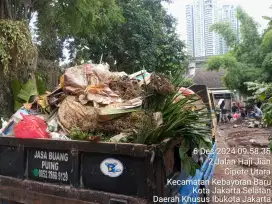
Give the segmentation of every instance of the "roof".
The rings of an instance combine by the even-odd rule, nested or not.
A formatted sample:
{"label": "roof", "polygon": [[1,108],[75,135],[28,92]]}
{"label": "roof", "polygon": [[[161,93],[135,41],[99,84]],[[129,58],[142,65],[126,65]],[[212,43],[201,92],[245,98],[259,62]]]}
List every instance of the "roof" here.
{"label": "roof", "polygon": [[198,85],[205,85],[209,88],[225,88],[225,86],[222,80],[222,78],[224,75],[224,71],[208,71],[203,68],[200,68],[195,70],[195,75],[193,78],[193,82]]}

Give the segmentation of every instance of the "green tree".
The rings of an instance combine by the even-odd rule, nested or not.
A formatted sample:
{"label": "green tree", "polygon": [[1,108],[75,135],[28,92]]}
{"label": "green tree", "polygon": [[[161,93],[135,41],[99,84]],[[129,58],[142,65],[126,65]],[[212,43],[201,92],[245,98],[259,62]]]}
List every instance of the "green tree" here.
{"label": "green tree", "polygon": [[[180,63],[186,59],[186,57],[183,50],[185,46],[176,33],[176,21],[172,16],[168,15],[161,2],[171,3],[171,0],[158,0],[154,1],[146,0],[131,1],[127,0],[90,0],[86,1],[80,0],[61,0],[57,1],[51,0],[14,0],[12,1],[0,0],[0,19],[17,20],[24,23],[25,29],[20,29],[23,31],[27,30],[24,41],[31,42],[27,22],[37,13],[37,20],[36,24],[38,37],[37,40],[38,55],[40,59],[45,59],[56,62],[63,58],[63,54],[64,42],[72,39],[72,43],[70,43],[68,48],[70,52],[71,59],[77,62],[83,60],[92,60],[96,63],[100,61],[102,54],[102,60],[108,62],[114,70],[123,70],[129,73],[134,72],[140,69],[144,68],[151,71],[158,71],[168,73],[180,72],[185,67]],[[23,65],[28,67],[27,62],[30,60],[17,58],[24,62]],[[15,57],[6,58],[6,64],[15,59]],[[4,40],[0,49],[0,54],[6,45]],[[27,45],[21,48],[29,50]],[[21,75],[18,72],[16,78]],[[20,52],[27,54],[31,52]],[[2,30],[0,26],[0,34]]]}
{"label": "green tree", "polygon": [[228,46],[233,48],[238,43],[237,34],[233,29],[231,23],[227,22],[219,22],[221,23],[217,23],[210,26],[210,30],[220,34],[220,35],[224,37],[224,39],[226,42]]}
{"label": "green tree", "polygon": [[223,56],[216,56],[208,59],[207,66],[208,70],[212,71],[213,70],[225,69],[227,71],[226,72],[223,78],[225,84],[229,89],[234,90],[234,89],[239,90],[240,93],[246,95],[250,94],[252,92],[249,92],[247,86],[243,82],[254,81],[262,78],[262,70],[259,68],[254,67],[253,65],[242,63],[237,61],[236,58],[229,54],[227,54]]}
{"label": "green tree", "polygon": [[[88,41],[93,41],[98,38],[105,38],[107,33],[114,24],[123,20],[121,8],[116,4],[115,0],[90,0],[86,1],[78,0],[74,1],[70,0],[62,0],[58,1],[48,0],[38,0],[33,6],[33,11],[38,12],[36,24],[39,44],[40,57],[51,60],[56,61],[60,60],[63,56],[64,41],[71,38],[80,39],[75,42]],[[78,47],[72,47],[69,48],[77,49]]]}
{"label": "green tree", "polygon": [[270,66],[269,64],[264,62],[266,55],[268,51],[269,43],[259,34],[258,29],[258,24],[245,12],[241,8],[237,8],[237,17],[241,25],[240,28],[240,39],[237,39],[237,35],[232,29],[230,24],[220,22],[215,24],[211,26],[211,30],[216,32],[222,36],[226,41],[228,45],[231,49],[229,53],[228,53],[223,56],[219,56],[210,58],[207,63],[208,70],[214,70],[225,69],[227,74],[224,77],[224,81],[228,88],[232,89],[236,89],[242,93],[246,95],[251,93],[247,88],[247,86],[243,83],[248,81],[263,80],[265,75],[265,71],[264,67]]}
{"label": "green tree", "polygon": [[0,116],[10,116],[13,111],[13,104],[11,87],[11,83],[12,79],[19,79],[22,81],[26,81],[36,68],[37,56],[36,48],[32,41],[30,31],[28,25],[28,21],[31,17],[31,11],[30,9],[32,1],[28,0],[14,0],[10,1],[4,0],[0,0],[0,79],[1,77],[0,86]]}
{"label": "green tree", "polygon": [[[72,1],[66,1],[62,0],[58,1],[48,0],[14,0],[10,1],[4,0],[0,0],[0,74],[1,78],[0,89],[1,107],[3,107],[0,112],[6,114],[10,114],[13,109],[8,99],[12,98],[11,93],[10,86],[5,86],[11,82],[11,78],[25,82],[35,70],[37,63],[37,56],[36,47],[32,42],[28,23],[35,12],[37,14],[38,44],[39,58],[48,59],[52,61],[58,61],[62,56],[64,40],[79,36],[82,38],[86,38],[90,36],[102,36],[107,30],[113,24],[122,20],[122,12],[120,8],[115,2],[115,0],[92,0],[84,1],[80,0]],[[6,104],[10,104],[8,109]]]}
{"label": "green tree", "polygon": [[[269,20],[268,26],[263,35],[262,38],[261,46],[260,47],[261,53],[263,57],[262,67],[264,72],[264,80],[267,82],[271,82],[272,72],[272,17],[263,17],[268,20]],[[272,9],[272,5],[270,8]]]}
{"label": "green tree", "polygon": [[[77,53],[77,58],[82,59],[90,59],[99,63],[102,53],[104,57],[103,60],[108,62],[114,70],[121,70],[130,73],[138,70],[144,68],[151,71],[155,70],[160,72],[173,71],[181,69],[181,61],[185,60],[184,48],[184,44],[178,37],[176,30],[176,21],[172,16],[168,15],[162,5],[162,1],[139,0],[139,1],[118,0],[117,2],[120,8],[122,8],[124,21],[117,24],[109,29],[105,36],[100,36],[90,39],[76,38],[73,46],[77,48],[70,51],[78,50],[79,46],[82,47],[85,45],[90,48]],[[116,59],[117,65],[113,65]]]}
{"label": "green tree", "polygon": [[[168,15],[161,2],[171,3],[171,1],[160,0],[156,1],[144,0],[135,1],[121,0],[112,1],[104,0],[98,1],[94,0],[88,1],[58,1],[52,4],[52,1],[42,0],[36,2],[33,10],[38,11],[38,18],[37,25],[40,44],[39,49],[41,57],[52,60],[57,60],[63,58],[63,42],[68,39],[73,39],[68,48],[72,60],[77,63],[83,60],[91,60],[97,63],[101,61],[101,56],[103,56],[102,60],[108,62],[114,70],[121,70],[130,73],[143,68],[152,71],[156,70],[161,72],[172,71],[182,69],[181,63],[186,57],[183,50],[185,46],[176,33],[176,21],[172,16]],[[116,60],[117,64],[113,64]]]}
{"label": "green tree", "polygon": [[251,17],[244,11],[240,8],[238,8],[237,11],[237,17],[241,24],[240,29],[241,36],[241,40],[238,47],[234,52],[234,56],[236,57],[238,61],[243,62],[249,64],[253,64],[258,66],[256,67],[260,67],[260,61],[258,61],[259,57],[259,46],[261,42],[261,37],[258,31],[258,29],[259,25],[255,22],[253,18]]}

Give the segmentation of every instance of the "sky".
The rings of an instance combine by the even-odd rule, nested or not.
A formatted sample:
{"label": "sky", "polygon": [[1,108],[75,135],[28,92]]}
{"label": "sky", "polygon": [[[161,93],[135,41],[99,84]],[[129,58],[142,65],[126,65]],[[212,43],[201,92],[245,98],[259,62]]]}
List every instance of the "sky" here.
{"label": "sky", "polygon": [[[272,0],[257,0],[259,1],[253,0],[221,0],[221,3],[227,4],[240,5],[249,15],[253,17],[256,22],[260,24],[260,32],[265,28],[268,22],[261,17],[263,16],[272,16],[272,9],[268,9],[272,4]],[[181,39],[185,41],[187,37],[186,32],[186,13],[185,6],[188,4],[192,3],[192,0],[174,0],[174,3],[170,4],[171,5],[166,5],[166,7],[169,13],[176,17],[178,21],[178,25],[177,29]]]}

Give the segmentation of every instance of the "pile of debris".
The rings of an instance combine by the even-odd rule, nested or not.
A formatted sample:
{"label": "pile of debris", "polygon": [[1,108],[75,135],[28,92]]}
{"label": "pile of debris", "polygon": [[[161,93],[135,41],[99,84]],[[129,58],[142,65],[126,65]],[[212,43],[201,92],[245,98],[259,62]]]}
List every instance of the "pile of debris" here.
{"label": "pile of debris", "polygon": [[248,128],[261,128],[265,127],[265,125],[263,121],[254,119],[249,120],[245,121]]}
{"label": "pile of debris", "polygon": [[233,125],[233,128],[245,127],[252,128],[262,128],[266,127],[266,126],[263,121],[252,118],[247,119],[246,117],[246,119],[242,121],[238,124],[237,123]]}
{"label": "pile of debris", "polygon": [[[142,71],[129,75],[123,72],[109,72],[109,65],[101,64],[87,64],[68,68],[65,73],[60,79],[60,85],[52,92],[41,96],[37,96],[34,102],[30,104],[26,104],[14,114],[8,122],[4,122],[1,132],[1,136],[14,136],[18,138],[40,138],[64,140],[83,140],[100,141],[100,140],[117,142],[137,131],[146,121],[147,115],[143,108],[144,99],[147,93],[156,93],[162,95],[166,95],[174,92],[175,88],[166,77],[153,73],[151,74],[145,71]],[[154,113],[154,123],[162,123],[162,117],[160,113]]]}

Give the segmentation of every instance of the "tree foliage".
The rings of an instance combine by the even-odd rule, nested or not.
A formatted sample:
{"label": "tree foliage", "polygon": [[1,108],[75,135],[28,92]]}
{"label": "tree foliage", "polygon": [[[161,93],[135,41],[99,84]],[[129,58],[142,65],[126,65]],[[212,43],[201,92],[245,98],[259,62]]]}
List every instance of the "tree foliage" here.
{"label": "tree foliage", "polygon": [[[102,59],[104,62],[108,62],[113,70],[121,70],[130,73],[138,70],[144,68],[151,71],[158,71],[173,74],[185,68],[181,63],[186,57],[183,50],[185,46],[176,33],[176,21],[172,16],[168,15],[161,3],[171,3],[171,0],[90,0],[86,1],[80,0],[13,0],[9,1],[5,0],[0,0],[0,19],[10,20],[11,25],[0,25],[0,54],[1,62],[0,66],[4,67],[5,71],[12,70],[22,70],[23,74],[27,73],[24,69],[30,67],[29,62],[34,63],[30,56],[35,48],[32,43],[30,33],[27,24],[35,15],[36,21],[37,47],[39,59],[43,59],[58,63],[64,56],[63,50],[66,46],[70,54],[70,58],[73,63],[79,63],[83,60],[91,60],[97,63]],[[16,74],[15,78],[22,78],[24,82],[28,77],[22,77],[22,72]],[[21,26],[15,28],[16,23]],[[15,56],[18,61],[14,62]]]}
{"label": "tree foliage", "polygon": [[[232,39],[233,35],[231,34],[230,27],[220,23],[213,25],[212,29],[223,36],[228,44],[232,49],[229,53],[223,56],[210,58],[207,64],[209,70],[218,70],[221,68],[226,69],[226,74],[224,77],[225,84],[231,89],[236,89],[245,95],[252,96],[248,98],[255,102],[262,102],[262,109],[264,114],[263,118],[267,125],[272,125],[272,102],[271,98],[272,94],[272,84],[271,86],[272,78],[272,17],[263,17],[268,20],[269,20],[268,27],[261,36],[258,32],[258,26],[253,19],[240,9],[238,9],[237,16],[238,19],[241,23],[241,40],[238,44],[234,44]],[[272,139],[271,141],[271,148],[272,146]]]}
{"label": "tree foliage", "polygon": [[225,74],[224,78],[224,82],[227,87],[232,90],[239,90],[240,92],[241,93],[246,95],[250,93],[247,88],[247,86],[242,82],[253,81],[258,80],[261,76],[262,70],[251,65],[242,63],[237,61],[236,58],[231,55],[228,54],[224,56],[216,56],[209,59],[208,58],[207,66],[208,70],[212,71],[213,70],[226,69],[227,71]]}
{"label": "tree foliage", "polygon": [[249,96],[252,92],[248,90],[244,82],[260,80],[271,80],[272,72],[270,71],[272,67],[270,62],[271,58],[270,52],[272,51],[271,44],[271,30],[267,31],[264,35],[260,35],[258,31],[258,24],[246,13],[240,8],[237,8],[237,17],[241,25],[240,28],[240,41],[237,37],[233,32],[230,25],[225,23],[220,22],[212,26],[211,29],[216,32],[220,34],[226,40],[227,44],[231,47],[231,51],[223,56],[219,56],[210,58],[207,63],[208,70],[215,70],[224,69],[227,71],[224,80],[228,88],[232,89],[236,89],[242,93]]}
{"label": "tree foliage", "polygon": [[237,34],[233,29],[231,23],[227,22],[222,22],[218,23],[211,25],[210,30],[215,32],[219,34],[224,37],[224,39],[226,42],[228,46],[233,47],[238,43]]}
{"label": "tree foliage", "polygon": [[[259,83],[247,82],[246,85],[247,85],[249,90],[252,91],[252,96],[248,99],[255,102],[262,102],[262,107],[261,107],[264,114],[263,115],[264,123],[265,121],[266,125],[271,126],[272,124],[272,83]],[[269,139],[269,145],[271,152],[272,150],[272,137],[270,134]]]}
{"label": "tree foliage", "polygon": [[237,19],[240,21],[241,25],[240,29],[241,39],[240,43],[238,47],[235,51],[235,54],[238,61],[253,64],[258,64],[258,62],[256,63],[256,59],[260,58],[259,57],[259,52],[258,54],[259,47],[261,40],[260,33],[259,35],[258,29],[259,25],[255,22],[253,18],[251,17],[244,11],[240,8],[238,8],[237,11]]}
{"label": "tree foliage", "polygon": [[32,63],[36,53],[35,47],[32,42],[30,31],[26,20],[28,20],[30,16],[29,8],[31,5],[31,0],[14,0],[10,1],[4,0],[0,0],[0,61],[1,59],[0,66],[3,70],[6,76],[9,74],[12,76],[16,76],[17,69],[22,68],[28,67]]}
{"label": "tree foliage", "polygon": [[[186,58],[183,50],[185,46],[176,33],[176,21],[172,16],[168,15],[161,2],[167,3],[171,3],[171,0],[159,0],[155,1],[145,0],[134,0],[130,1],[126,0],[90,0],[86,1],[80,0],[61,0],[57,1],[51,0],[16,0],[10,1],[0,0],[1,9],[0,14],[3,18],[13,19],[25,19],[29,20],[33,14],[37,14],[37,19],[36,23],[38,39],[39,58],[55,61],[59,61],[64,58],[63,51],[67,40],[73,39],[73,43],[69,43],[68,49],[70,54],[70,58],[75,62],[79,62],[82,60],[92,60],[95,62],[99,62],[103,53],[102,60],[110,63],[112,68],[129,72],[136,71],[143,68],[156,71],[175,70],[181,69],[180,62]],[[117,64],[113,65],[116,59]]]}
{"label": "tree foliage", "polygon": [[272,124],[272,84],[270,83],[261,83],[247,82],[245,83],[250,91],[252,91],[252,96],[248,99],[250,99],[256,102],[262,102],[262,109],[264,113],[264,120],[266,123],[266,124],[271,126]]}
{"label": "tree foliage", "polygon": [[252,93],[247,87],[244,83],[244,82],[253,81],[251,82],[258,81],[262,76],[261,71],[263,71],[259,68],[256,68],[252,66],[244,64],[245,63],[236,62],[238,63],[234,66],[229,68],[224,77],[224,81],[227,87],[232,90],[239,90],[240,93],[244,95],[251,95]]}
{"label": "tree foliage", "polygon": [[0,65],[3,69],[4,73],[6,76],[10,75],[10,77],[14,77],[18,73],[19,69],[31,66],[35,57],[36,50],[34,45],[33,45],[31,37],[30,32],[26,23],[22,21],[0,20],[0,58],[1,60]]}
{"label": "tree foliage", "polygon": [[272,29],[269,30],[264,34],[261,45],[261,49],[262,53],[268,53],[272,52]]}
{"label": "tree foliage", "polygon": [[215,56],[211,58],[209,58],[207,62],[207,66],[208,70],[212,71],[215,70],[224,69],[228,69],[230,67],[235,67],[237,65],[237,61],[236,58],[230,55],[226,55],[224,56]]}
{"label": "tree foliage", "polygon": [[35,45],[33,44],[31,34],[27,22],[30,18],[31,10],[30,12],[31,1],[27,0],[13,0],[9,1],[5,0],[0,0],[0,75],[1,79],[0,86],[0,113],[4,116],[8,116],[12,114],[13,110],[13,105],[11,86],[11,78],[20,79],[20,81],[24,81],[28,80],[29,76],[34,70],[36,66],[37,54]]}
{"label": "tree foliage", "polygon": [[88,38],[93,35],[98,34],[105,34],[104,30],[107,30],[109,26],[114,24],[116,22],[122,20],[121,10],[115,2],[115,0],[98,0],[100,1],[92,0],[85,1],[79,0],[75,1],[69,0],[61,0],[55,1],[41,0],[35,2],[34,6],[34,10],[38,13],[38,29],[45,29],[54,28],[60,37],[68,37],[79,36]]}
{"label": "tree foliage", "polygon": [[75,1],[71,0],[62,0],[58,1],[48,0],[38,0],[33,6],[33,11],[37,12],[37,22],[36,24],[39,44],[40,56],[43,58],[51,60],[60,60],[63,56],[64,40],[71,38],[80,39],[86,39],[86,41],[92,41],[98,38],[105,38],[107,33],[117,22],[121,22],[123,19],[121,9],[116,3],[115,0],[90,0],[86,1],[78,0]]}
{"label": "tree foliage", "polygon": [[48,59],[57,60],[63,57],[63,44],[65,40],[73,39],[68,48],[72,60],[77,63],[83,60],[91,60],[99,63],[103,54],[102,60],[108,62],[113,70],[122,70],[128,72],[133,72],[143,68],[150,70],[162,71],[169,70],[177,70],[181,68],[180,64],[185,58],[183,50],[185,45],[179,38],[176,32],[176,21],[172,16],[168,15],[162,4],[163,0],[155,1],[145,0],[131,1],[125,0],[79,1],[58,1],[54,4],[50,1],[41,0],[35,4],[35,9],[38,13],[38,19],[37,23],[39,39],[40,43],[39,48],[41,56]]}
{"label": "tree foliage", "polygon": [[272,70],[272,52],[270,53],[268,53],[265,58],[262,65],[263,70],[264,74],[263,72],[263,77],[264,81],[269,82],[271,82]]}

